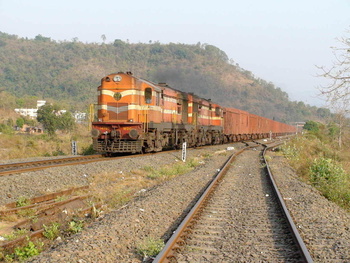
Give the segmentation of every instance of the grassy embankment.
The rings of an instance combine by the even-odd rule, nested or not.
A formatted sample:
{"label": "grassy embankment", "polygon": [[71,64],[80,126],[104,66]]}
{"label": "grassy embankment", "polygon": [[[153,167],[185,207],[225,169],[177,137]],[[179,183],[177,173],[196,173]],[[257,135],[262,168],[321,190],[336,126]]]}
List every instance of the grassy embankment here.
{"label": "grassy embankment", "polygon": [[330,130],[324,126],[319,131],[313,132],[309,132],[301,136],[296,137],[285,145],[282,150],[292,166],[300,177],[305,181],[317,188],[325,197],[350,211],[350,152],[348,151],[349,139],[349,130],[343,134],[343,140],[342,147],[339,147],[337,137],[330,135]]}
{"label": "grassy embankment", "polygon": [[73,140],[77,141],[78,150],[78,154],[80,154],[91,145],[92,141],[87,126],[77,126],[73,132],[69,133],[62,133],[58,132],[55,136],[51,137],[46,134],[13,133],[9,134],[4,133],[0,134],[0,159],[5,160],[21,158],[35,157],[46,156],[69,155],[71,154],[71,141]]}

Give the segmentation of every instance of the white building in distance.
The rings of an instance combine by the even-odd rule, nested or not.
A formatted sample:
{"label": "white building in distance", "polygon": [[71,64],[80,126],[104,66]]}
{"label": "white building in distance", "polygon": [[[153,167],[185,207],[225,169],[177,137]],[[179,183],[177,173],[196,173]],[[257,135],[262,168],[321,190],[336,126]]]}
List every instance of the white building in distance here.
{"label": "white building in distance", "polygon": [[[18,109],[14,109],[16,110],[14,111],[22,116],[25,116],[30,118],[32,119],[36,119],[37,117],[37,111],[40,107],[45,105],[47,101],[43,100],[38,100],[37,103],[37,108],[35,109],[26,109],[22,108]],[[80,112],[75,112],[75,113],[71,115],[74,117],[75,121],[76,122],[80,123],[84,121],[86,121],[87,115],[86,113]],[[64,110],[61,110],[56,113],[58,115],[59,115],[63,114],[68,111]]]}
{"label": "white building in distance", "polygon": [[37,108],[35,109],[26,109],[22,108],[18,109],[15,109],[15,112],[23,116],[30,117],[28,118],[35,119],[37,116],[37,110],[42,106],[46,104],[46,101],[44,100],[38,100],[37,103]]}

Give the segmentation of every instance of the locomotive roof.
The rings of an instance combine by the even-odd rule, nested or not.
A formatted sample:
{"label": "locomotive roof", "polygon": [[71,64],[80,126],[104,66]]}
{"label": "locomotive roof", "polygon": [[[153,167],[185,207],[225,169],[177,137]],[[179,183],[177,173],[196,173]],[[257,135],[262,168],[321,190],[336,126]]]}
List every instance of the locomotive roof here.
{"label": "locomotive roof", "polygon": [[191,92],[185,92],[174,88],[165,83],[158,83],[158,84],[151,81],[146,80],[142,78],[134,76],[132,72],[120,72],[116,73],[113,73],[109,75],[120,74],[128,75],[138,80],[148,84],[148,85],[152,87],[156,90],[159,91],[163,89],[164,88],[169,88],[182,94],[189,94],[196,98],[200,100],[203,100],[213,104],[218,104],[216,103],[211,101],[211,99],[206,99],[199,96]]}

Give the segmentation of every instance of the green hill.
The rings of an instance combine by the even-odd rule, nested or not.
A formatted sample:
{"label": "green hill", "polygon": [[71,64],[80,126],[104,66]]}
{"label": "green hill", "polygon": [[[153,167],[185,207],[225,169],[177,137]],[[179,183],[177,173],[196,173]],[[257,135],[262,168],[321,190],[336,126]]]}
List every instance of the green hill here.
{"label": "green hill", "polygon": [[182,91],[191,92],[225,106],[237,108],[270,118],[287,122],[294,121],[319,120],[330,114],[328,110],[308,106],[301,102],[290,102],[287,94],[272,84],[256,77],[250,72],[241,68],[231,60],[227,56],[223,51],[214,46],[200,43],[193,45],[178,44],[144,43],[128,43],[118,39],[109,44],[85,43],[74,41],[69,41],[58,42],[39,35],[32,39],[26,39],[0,32],[0,100],[0,108],[24,106],[33,108],[35,99],[43,99],[61,104],[65,108],[71,110],[86,110],[88,104],[96,102],[97,95],[96,91],[102,77],[110,73],[122,71],[132,71],[134,75],[154,82],[165,82],[172,87]]}

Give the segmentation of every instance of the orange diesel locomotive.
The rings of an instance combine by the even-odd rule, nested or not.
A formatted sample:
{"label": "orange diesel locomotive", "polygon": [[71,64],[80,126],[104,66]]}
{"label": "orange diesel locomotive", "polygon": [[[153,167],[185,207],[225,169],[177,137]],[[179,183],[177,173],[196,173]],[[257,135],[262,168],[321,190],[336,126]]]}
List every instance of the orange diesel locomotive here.
{"label": "orange diesel locomotive", "polygon": [[296,128],[292,126],[265,118],[240,110],[232,108],[225,108],[206,99],[201,98],[191,93],[187,93],[176,90],[163,83],[156,84],[133,76],[131,72],[120,72],[103,77],[98,88],[98,104],[97,121],[92,122],[93,149],[99,152],[118,153],[156,152],[168,147],[179,148],[183,142],[187,142],[188,147],[231,142],[250,139],[255,139],[296,133]]}

